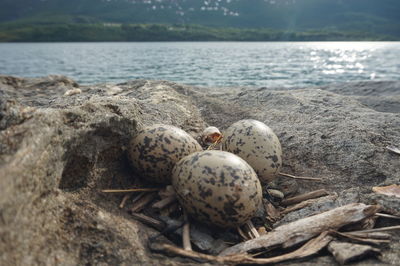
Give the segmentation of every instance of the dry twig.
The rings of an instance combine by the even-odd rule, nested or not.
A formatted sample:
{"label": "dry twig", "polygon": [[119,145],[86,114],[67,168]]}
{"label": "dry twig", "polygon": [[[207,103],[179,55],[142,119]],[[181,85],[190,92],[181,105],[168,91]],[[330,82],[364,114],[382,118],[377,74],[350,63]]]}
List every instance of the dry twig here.
{"label": "dry twig", "polygon": [[316,201],[313,199],[310,200],[307,200],[294,205],[290,207],[288,207],[281,211],[282,214],[285,215],[291,212],[296,211],[300,209],[302,209],[309,206]]}
{"label": "dry twig", "polygon": [[218,263],[223,265],[226,264],[234,264],[243,263],[247,258],[251,258],[250,256],[242,254],[237,254],[226,256],[217,256],[209,255],[201,253],[194,251],[190,251],[168,244],[161,244],[157,249],[168,252],[185,257],[213,262]]}
{"label": "dry twig", "polygon": [[162,231],[165,227],[165,224],[162,222],[158,220],[140,213],[131,213],[132,216],[137,220],[141,222],[146,225],[150,226],[158,230],[158,231]]}
{"label": "dry twig", "polygon": [[315,181],[320,181],[324,180],[322,178],[306,177],[301,177],[280,172],[279,175],[282,176],[291,178],[296,179],[302,180]]}
{"label": "dry twig", "polygon": [[223,135],[219,136],[217,140],[208,147],[207,150],[213,150],[222,140],[223,136],[221,136]]}
{"label": "dry twig", "polygon": [[131,211],[134,212],[139,212],[145,208],[147,204],[148,204],[158,195],[155,193],[149,193],[140,198],[132,208]]}
{"label": "dry twig", "polygon": [[263,204],[267,214],[267,217],[266,217],[269,222],[274,223],[280,219],[282,214],[272,203],[268,202]]}
{"label": "dry twig", "polygon": [[274,257],[268,258],[254,258],[248,255],[244,254],[236,254],[224,256],[216,256],[208,255],[200,253],[193,251],[187,251],[171,245],[167,244],[162,244],[161,246],[163,250],[168,251],[175,254],[195,259],[200,259],[205,260],[211,262],[222,264],[261,264],[259,265],[267,264],[276,263],[289,260],[303,258],[315,254],[323,248],[327,246],[332,239],[326,231],[319,236],[311,240],[304,245],[300,248],[292,252],[282,255]]}
{"label": "dry twig", "polygon": [[321,190],[318,190],[307,193],[290,198],[286,199],[281,202],[282,205],[287,206],[299,203],[307,200],[316,198],[329,195],[328,191],[324,189],[319,189]]}
{"label": "dry twig", "polygon": [[122,208],[120,209],[124,208],[126,201],[132,196],[131,194],[127,194],[126,196],[125,194],[119,206],[119,208]]}
{"label": "dry twig", "polygon": [[260,236],[258,232],[254,226],[251,220],[247,221],[244,227],[251,239],[256,238]]}
{"label": "dry twig", "polygon": [[250,258],[245,261],[245,263],[254,264],[267,264],[278,263],[284,261],[303,258],[313,255],[317,253],[331,242],[333,238],[327,232],[323,232],[317,237],[309,241],[298,249],[292,252],[282,255],[274,257],[268,258]]}
{"label": "dry twig", "polygon": [[388,214],[380,213],[376,213],[375,216],[386,218],[393,219],[400,219],[400,217],[398,216]]}
{"label": "dry twig", "polygon": [[391,235],[387,233],[375,232],[368,233],[356,232],[346,232],[346,234],[357,237],[364,238],[376,239],[385,240],[390,240],[392,236]]}
{"label": "dry twig", "polygon": [[160,215],[165,216],[170,216],[171,214],[179,209],[179,204],[176,202],[162,209],[160,209]]}
{"label": "dry twig", "polygon": [[158,192],[158,193],[161,199],[163,199],[167,197],[175,195],[175,192],[173,187],[171,186],[173,185],[169,185],[164,188],[159,190],[161,191]]}
{"label": "dry twig", "polygon": [[350,232],[348,233],[346,232],[330,231],[332,234],[350,239],[351,240],[363,243],[373,244],[377,244],[388,243],[391,241],[387,239],[378,239],[361,237],[353,234]]}
{"label": "dry twig", "polygon": [[393,231],[400,230],[400,226],[389,226],[391,227],[386,227],[371,229],[358,231],[350,232],[353,233],[369,233],[378,232]]}
{"label": "dry twig", "polygon": [[387,146],[386,149],[398,155],[400,155],[400,149],[394,146]]}
{"label": "dry twig", "polygon": [[237,230],[239,235],[245,240],[249,240],[250,239],[249,236],[248,237],[238,225]]}
{"label": "dry twig", "polygon": [[132,204],[134,204],[142,198],[146,193],[147,192],[140,192],[137,196],[132,199]]}
{"label": "dry twig", "polygon": [[152,208],[159,209],[159,210],[163,209],[169,205],[173,203],[177,200],[175,195],[174,195],[167,197],[157,202],[152,205]]}
{"label": "dry twig", "polygon": [[183,246],[184,250],[189,251],[193,250],[192,249],[191,243],[190,240],[190,225],[186,211],[184,211],[184,218],[185,224],[183,225],[182,234],[182,238]]}
{"label": "dry twig", "polygon": [[153,192],[161,190],[157,188],[134,188],[132,189],[111,189],[103,190],[100,192],[107,193],[121,193],[138,192]]}

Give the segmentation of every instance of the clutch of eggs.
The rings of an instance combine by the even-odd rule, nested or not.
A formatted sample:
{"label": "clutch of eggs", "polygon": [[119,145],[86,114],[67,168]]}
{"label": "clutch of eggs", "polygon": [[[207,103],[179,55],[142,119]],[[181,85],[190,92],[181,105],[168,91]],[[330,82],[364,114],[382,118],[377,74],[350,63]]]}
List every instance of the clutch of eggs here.
{"label": "clutch of eggs", "polygon": [[254,216],[262,201],[262,191],[260,182],[251,166],[238,156],[228,152],[213,150],[197,152],[184,157],[176,164],[172,172],[172,183],[180,203],[191,216],[198,220],[211,224],[223,227],[234,227],[242,225]]}
{"label": "clutch of eggs", "polygon": [[259,121],[250,119],[246,119],[233,123],[224,133],[224,137],[222,143],[222,149],[225,151],[231,152],[239,156],[252,166],[261,181],[265,183],[271,182],[279,173],[282,163],[282,152],[281,145],[278,138],[272,130],[265,124]]}
{"label": "clutch of eggs", "polygon": [[184,157],[194,152],[201,151],[202,148],[198,142],[190,135],[181,129],[170,125],[156,124],[144,128],[133,137],[129,145],[128,152],[131,163],[138,173],[146,179],[146,181],[167,184],[171,183],[171,171],[177,162]]}

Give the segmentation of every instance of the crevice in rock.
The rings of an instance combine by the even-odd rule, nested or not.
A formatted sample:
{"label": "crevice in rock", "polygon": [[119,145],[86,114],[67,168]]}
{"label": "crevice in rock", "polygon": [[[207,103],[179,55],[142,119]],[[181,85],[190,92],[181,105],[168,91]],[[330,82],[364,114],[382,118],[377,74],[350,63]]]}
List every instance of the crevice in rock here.
{"label": "crevice in rock", "polygon": [[67,190],[71,191],[79,189],[85,186],[88,181],[88,177],[93,166],[93,162],[92,162],[86,157],[74,154],[68,161],[63,171],[61,179],[59,184],[59,188],[63,190]]}

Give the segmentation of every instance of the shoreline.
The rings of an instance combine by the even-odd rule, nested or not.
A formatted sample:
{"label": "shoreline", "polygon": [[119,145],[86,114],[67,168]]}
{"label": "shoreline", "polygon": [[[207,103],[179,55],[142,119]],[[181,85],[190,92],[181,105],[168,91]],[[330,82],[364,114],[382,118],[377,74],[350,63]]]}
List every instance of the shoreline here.
{"label": "shoreline", "polygon": [[11,23],[0,23],[0,42],[56,42],[78,42],[87,41],[91,42],[122,41],[138,41],[143,42],[148,41],[152,42],[163,41],[271,41],[400,41],[400,37],[395,35],[380,34],[373,32],[350,30],[306,30],[302,31],[280,30],[265,28],[247,28],[211,27],[196,25],[177,25],[155,24],[124,24],[111,26],[103,23],[91,24],[81,24],[77,23],[67,24],[58,24],[54,23],[42,24],[22,24],[9,22]]}
{"label": "shoreline", "polygon": [[[85,83],[77,81],[73,78],[60,74],[53,74],[45,76],[36,76],[32,77],[24,76],[12,75],[0,73],[0,79],[8,77],[13,79],[28,80],[38,80],[45,79],[51,77],[64,77],[72,80],[81,87],[94,87],[107,85],[116,86],[127,83],[132,82],[140,82],[142,81],[174,83],[195,88],[199,88],[203,91],[218,92],[217,89],[221,92],[231,90],[249,90],[258,89],[281,90],[306,89],[318,88],[341,87],[354,86],[356,87],[360,84],[374,84],[391,83],[395,84],[400,83],[400,79],[398,80],[383,79],[363,80],[362,79],[358,80],[335,82],[331,82],[323,84],[314,84],[298,86],[288,85],[272,85],[268,86],[254,85],[241,85],[239,84],[231,86],[212,86],[192,84],[188,83],[170,80],[162,79],[146,79],[142,78],[121,80],[122,81],[115,81],[109,80],[101,82]],[[400,84],[399,88],[400,91]]]}

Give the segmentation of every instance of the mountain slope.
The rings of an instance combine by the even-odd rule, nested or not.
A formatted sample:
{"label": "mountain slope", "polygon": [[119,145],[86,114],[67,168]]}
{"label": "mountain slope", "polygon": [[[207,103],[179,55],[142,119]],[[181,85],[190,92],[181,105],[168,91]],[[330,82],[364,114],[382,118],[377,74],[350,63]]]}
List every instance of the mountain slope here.
{"label": "mountain slope", "polygon": [[202,1],[196,0],[46,0],[1,0],[0,5],[0,22],[12,22],[41,23],[45,24],[57,22],[78,23],[108,22],[113,23],[157,23],[180,24],[196,24],[215,27],[266,28],[294,31],[317,30],[362,31],[378,34],[400,36],[400,1],[396,0],[206,0]]}

